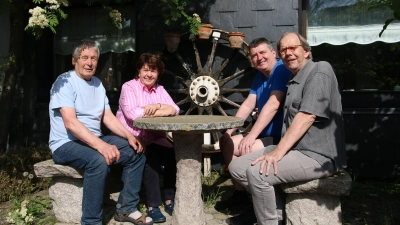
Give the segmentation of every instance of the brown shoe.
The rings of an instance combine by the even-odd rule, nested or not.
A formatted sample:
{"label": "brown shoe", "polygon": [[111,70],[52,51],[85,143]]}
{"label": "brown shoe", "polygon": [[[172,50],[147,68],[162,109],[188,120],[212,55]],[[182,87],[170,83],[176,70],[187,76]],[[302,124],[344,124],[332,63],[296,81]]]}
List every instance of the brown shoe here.
{"label": "brown shoe", "polygon": [[123,222],[130,222],[136,225],[153,225],[153,221],[146,223],[146,216],[144,213],[140,218],[136,219],[136,220],[130,217],[129,218],[129,214],[117,214],[117,212],[114,216],[114,218],[116,221]]}

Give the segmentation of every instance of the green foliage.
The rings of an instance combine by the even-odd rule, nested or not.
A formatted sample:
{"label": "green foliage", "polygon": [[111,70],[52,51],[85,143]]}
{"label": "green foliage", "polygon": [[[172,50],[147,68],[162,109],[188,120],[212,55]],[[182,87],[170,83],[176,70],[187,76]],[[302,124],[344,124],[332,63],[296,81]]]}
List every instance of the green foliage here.
{"label": "green foliage", "polygon": [[28,147],[20,149],[0,155],[0,202],[7,201],[15,197],[20,197],[25,195],[34,193],[35,192],[49,188],[50,178],[38,178],[34,176],[33,164],[52,158],[50,149],[47,147],[28,148]]}
{"label": "green foliage", "polygon": [[185,8],[188,4],[188,0],[150,0],[157,3],[158,3],[160,9],[165,9],[163,13],[162,14],[164,21],[165,25],[171,26],[175,25],[181,21],[182,21],[180,24],[184,30],[188,28],[190,33],[197,35],[198,33],[198,29],[201,25],[201,21],[197,20],[195,15],[191,16],[190,16],[185,12]]}
{"label": "green foliage", "polygon": [[[56,29],[61,19],[67,19],[67,14],[61,9],[69,5],[63,1],[59,1],[58,4],[49,2],[42,0],[31,0],[37,7],[28,11],[31,15],[28,25],[25,28],[25,30],[30,30],[35,37],[39,39],[43,33],[43,29],[49,28],[54,33],[56,33]],[[188,0],[151,0],[158,4],[161,9],[166,9],[166,13],[163,13],[164,23],[169,26],[173,25],[180,21],[181,26],[187,29],[192,33],[196,35],[198,33],[198,29],[201,25],[199,20],[194,16],[190,16],[185,12],[185,8],[188,4]],[[116,17],[113,17],[110,13],[115,10],[109,5],[114,3],[123,4],[132,2],[134,0],[119,0],[115,1],[107,0],[86,0],[86,4],[89,6],[96,4],[100,4],[106,12],[105,14],[108,20],[112,20],[110,24],[114,29],[109,29],[106,35],[108,36],[112,33],[116,33],[115,28],[120,29],[122,28],[120,22],[116,21]]]}
{"label": "green foliage", "polygon": [[14,203],[13,207],[9,210],[6,218],[8,223],[19,225],[42,224],[54,224],[56,220],[46,220],[44,210],[51,208],[51,201],[48,197],[38,196],[34,196],[26,199],[22,201],[17,198],[14,199]]}

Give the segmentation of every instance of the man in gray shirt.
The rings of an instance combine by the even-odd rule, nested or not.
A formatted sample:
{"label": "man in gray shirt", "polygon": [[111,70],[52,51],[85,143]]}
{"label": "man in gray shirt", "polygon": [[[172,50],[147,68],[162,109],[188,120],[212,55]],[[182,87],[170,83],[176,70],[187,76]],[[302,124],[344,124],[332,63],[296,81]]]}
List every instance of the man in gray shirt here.
{"label": "man in gray shirt", "polygon": [[328,62],[312,62],[311,48],[304,37],[296,33],[284,33],[277,45],[278,52],[285,65],[293,74],[293,78],[289,81],[286,99],[284,106],[284,123],[282,131],[283,136],[278,145],[271,145],[260,150],[238,158],[230,163],[229,170],[234,178],[249,190],[253,198],[253,204],[257,219],[258,225],[267,225],[278,224],[278,215],[276,203],[274,185],[291,182],[316,179],[329,176],[346,166],[346,160],[344,140],[344,132],[341,101],[337,80],[332,68]]}

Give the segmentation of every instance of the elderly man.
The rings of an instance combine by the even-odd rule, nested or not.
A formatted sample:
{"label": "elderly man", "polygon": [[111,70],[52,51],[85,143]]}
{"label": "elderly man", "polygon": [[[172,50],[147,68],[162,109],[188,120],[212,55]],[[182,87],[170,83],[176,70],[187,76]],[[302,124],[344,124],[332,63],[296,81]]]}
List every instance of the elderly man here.
{"label": "elderly man", "polygon": [[253,197],[253,204],[257,219],[258,225],[267,225],[278,224],[278,216],[275,195],[274,185],[284,183],[316,179],[329,176],[346,166],[341,100],[338,84],[332,68],[328,62],[312,62],[311,48],[305,39],[297,33],[285,33],[278,42],[277,47],[280,56],[286,67],[292,72],[294,77],[289,81],[287,94],[284,106],[285,113],[284,115],[283,136],[278,145],[269,146],[260,150],[238,158],[231,163],[229,169],[233,177],[250,191]]}
{"label": "elderly man", "polygon": [[[231,136],[236,129],[228,129],[220,139],[220,144],[226,165],[229,165],[231,161],[240,156],[244,155],[272,144],[277,144],[280,140],[283,121],[283,103],[285,99],[287,88],[287,83],[292,75],[290,71],[283,65],[282,61],[276,59],[276,52],[270,42],[265,38],[255,38],[249,45],[249,56],[253,65],[258,71],[252,85],[249,95],[237,111],[236,116],[245,119],[251,114],[257,106],[260,112],[258,118],[249,133]],[[224,201],[217,202],[215,206],[216,210],[227,210],[232,211],[238,206],[245,207],[251,204],[247,196],[246,190],[239,184],[233,180],[235,191],[230,198]],[[252,217],[249,212],[249,221]]]}
{"label": "elderly man", "polygon": [[[51,88],[51,97],[49,107],[50,122],[51,126],[49,143],[55,164],[69,165],[77,168],[84,169],[84,176],[81,225],[102,225],[102,217],[103,198],[106,180],[111,165],[117,164],[122,167],[122,179],[123,187],[119,197],[115,217],[117,221],[151,225],[151,218],[143,216],[136,208],[139,201],[139,194],[145,160],[141,141],[133,136],[119,121],[111,112],[105,90],[100,80],[94,76],[99,58],[99,49],[92,40],[82,40],[72,53],[72,62],[74,69],[59,76]],[[118,136],[103,136],[101,129],[101,122],[111,131]]]}

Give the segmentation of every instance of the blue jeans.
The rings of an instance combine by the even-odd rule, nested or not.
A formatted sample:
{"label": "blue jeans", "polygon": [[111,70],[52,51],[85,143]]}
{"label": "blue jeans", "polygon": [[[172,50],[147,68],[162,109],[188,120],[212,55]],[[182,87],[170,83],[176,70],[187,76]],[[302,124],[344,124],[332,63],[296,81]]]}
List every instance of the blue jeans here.
{"label": "blue jeans", "polygon": [[[82,212],[81,225],[101,225],[102,221],[103,199],[106,180],[110,168],[106,163],[105,158],[97,151],[80,141],[70,141],[60,147],[53,152],[53,159],[55,163],[63,165],[69,165],[77,168],[84,169],[83,197],[82,202]],[[123,169],[121,179],[123,186],[119,196],[116,212],[120,214],[129,214],[138,210],[136,207],[140,200],[139,193],[141,185],[143,170],[145,164],[146,158],[144,154],[137,154],[125,139],[115,136],[102,136],[101,139],[107,143],[114,145],[120,150],[120,158],[118,162],[114,162],[114,164],[121,165]]]}

